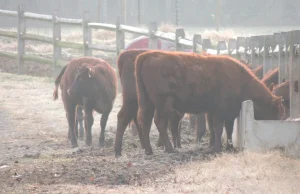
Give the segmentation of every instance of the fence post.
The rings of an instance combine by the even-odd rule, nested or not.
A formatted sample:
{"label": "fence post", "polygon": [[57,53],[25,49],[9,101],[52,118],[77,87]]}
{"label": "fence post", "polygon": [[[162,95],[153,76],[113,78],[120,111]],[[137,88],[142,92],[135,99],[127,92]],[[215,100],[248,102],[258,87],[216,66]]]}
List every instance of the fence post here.
{"label": "fence post", "polygon": [[125,36],[123,31],[121,31],[120,17],[117,18],[116,29],[116,52],[117,56],[121,53],[121,49],[124,49],[125,45]]}
{"label": "fence post", "polygon": [[61,47],[57,45],[57,41],[60,41],[61,39],[61,25],[57,20],[57,12],[54,12],[52,15],[53,34],[53,43],[52,41],[53,49],[53,76],[57,75],[56,74],[56,68],[58,61],[61,57]]}
{"label": "fence post", "polygon": [[289,62],[289,53],[288,49],[289,45],[289,39],[291,35],[291,33],[289,32],[282,32],[281,34],[283,35],[285,43],[285,49],[284,53],[285,55],[284,59],[285,63],[285,72],[286,80],[290,79],[289,78],[290,73],[289,72],[289,67],[290,69]]}
{"label": "fence post", "polygon": [[88,25],[89,21],[89,13],[88,11],[84,11],[83,16],[82,24],[83,36],[83,48],[84,56],[92,56],[92,49],[89,49],[89,45],[93,44],[92,43],[92,35],[91,30]]}
{"label": "fence post", "polygon": [[[248,52],[250,49],[250,37],[246,37],[245,40],[245,53],[244,51],[245,57],[245,61],[249,64],[251,57]],[[250,65],[252,66],[251,62]]]}
{"label": "fence post", "polygon": [[250,37],[250,41],[251,57],[251,63],[253,68],[255,68],[261,65],[259,62],[259,57],[257,53],[256,54],[256,49],[257,49],[259,45],[258,42],[258,37],[256,36],[252,36]]}
{"label": "fence post", "polygon": [[151,22],[148,27],[149,31],[149,35],[148,48],[152,50],[157,49],[158,45],[158,38],[154,35],[158,28],[157,23],[155,22]]}
{"label": "fence post", "polygon": [[182,50],[182,45],[180,45],[179,41],[182,37],[183,40],[185,37],[185,32],[183,28],[177,28],[175,33],[176,43],[176,51],[178,51]]}
{"label": "fence post", "polygon": [[199,52],[197,50],[197,46],[198,44],[202,45],[202,36],[199,34],[194,34],[193,39],[193,52],[195,53]]}
{"label": "fence post", "polygon": [[264,42],[265,36],[261,35],[262,36],[258,36],[258,49],[259,47],[258,51],[259,65],[263,65],[264,59],[262,52],[261,53],[263,46],[264,48]]}
{"label": "fence post", "polygon": [[286,67],[284,67],[288,64],[285,64],[285,53],[283,52],[283,48],[285,44],[285,42],[284,38],[282,34],[278,34],[280,35],[278,41],[278,58],[279,74],[279,83],[282,83],[286,81],[287,80],[288,80],[286,76]]}
{"label": "fence post", "polygon": [[206,52],[207,52],[207,49],[211,49],[212,47],[212,45],[210,39],[203,39],[202,50]]}
{"label": "fence post", "polygon": [[276,51],[277,51],[276,48],[278,44],[278,48],[279,48],[280,33],[274,33],[272,37],[271,48],[272,49],[271,58],[273,68],[275,68],[279,67],[279,51],[278,49],[278,54]]}
{"label": "fence post", "polygon": [[18,24],[17,28],[17,32],[18,50],[18,55],[17,59],[18,67],[18,73],[20,74],[24,74],[25,72],[25,70],[23,56],[25,53],[25,41],[23,38],[23,36],[26,32],[26,21],[24,17],[24,13],[23,6],[24,5],[20,4],[18,6],[18,19],[17,24]]}
{"label": "fence post", "polygon": [[226,42],[224,41],[218,41],[217,46],[217,55],[221,54],[220,53],[220,50],[227,50]]}
{"label": "fence post", "polygon": [[288,44],[290,48],[289,53],[289,62],[290,88],[290,118],[299,118],[300,116],[300,93],[299,89],[300,73],[300,58],[299,56],[300,30],[296,30],[294,31],[290,31],[291,35],[289,38]]}
{"label": "fence post", "polygon": [[236,48],[236,56],[237,54],[236,58],[240,60],[242,59],[242,55],[244,54],[239,52],[240,47],[245,45],[245,37],[237,37],[236,45],[237,43]]}
{"label": "fence post", "polygon": [[234,57],[232,53],[234,49],[235,51],[236,47],[236,39],[230,38],[228,44],[228,55]]}
{"label": "fence post", "polygon": [[263,47],[264,49],[262,57],[263,55],[263,76],[271,70],[273,69],[273,67],[270,55],[270,48],[272,39],[272,35],[268,35],[264,36],[264,42]]}

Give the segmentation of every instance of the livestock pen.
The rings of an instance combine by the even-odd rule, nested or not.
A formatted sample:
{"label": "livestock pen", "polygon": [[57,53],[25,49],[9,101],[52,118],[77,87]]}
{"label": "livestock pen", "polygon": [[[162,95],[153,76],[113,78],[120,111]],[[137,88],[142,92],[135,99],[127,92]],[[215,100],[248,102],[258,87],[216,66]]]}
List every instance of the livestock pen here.
{"label": "livestock pen", "polygon": [[[1,91],[0,100],[0,128],[2,136],[0,151],[1,156],[0,161],[1,188],[7,193],[57,193],[61,192],[82,193],[88,192],[93,193],[101,192],[112,193],[123,191],[127,193],[138,193],[143,192],[154,193],[215,192],[283,192],[296,193],[298,188],[300,163],[298,158],[287,157],[280,151],[269,151],[277,147],[290,148],[292,145],[294,150],[286,149],[287,153],[297,156],[300,151],[296,149],[299,144],[299,121],[292,121],[300,116],[299,103],[299,31],[291,31],[260,36],[231,38],[228,42],[223,40],[214,45],[210,39],[203,38],[200,34],[194,34],[190,39],[183,28],[177,28],[174,33],[166,33],[158,30],[158,25],[154,22],[146,29],[123,25],[118,22],[114,24],[95,23],[88,20],[88,13],[84,13],[84,18],[79,20],[64,18],[60,18],[55,15],[46,15],[24,12],[20,6],[17,11],[0,10],[1,17],[5,16],[17,18],[17,31],[0,31],[0,37],[17,39],[17,52],[0,51],[0,56],[17,60],[19,75],[0,72],[0,87]],[[51,102],[53,87],[53,78],[26,76],[25,61],[32,61],[51,66],[52,70],[60,70],[62,66],[67,60],[63,60],[62,49],[68,47],[80,50],[81,54],[85,56],[95,55],[96,51],[109,52],[116,57],[125,48],[125,33],[149,36],[149,49],[156,49],[158,38],[174,42],[177,50],[189,50],[195,52],[206,52],[211,54],[230,55],[238,59],[249,61],[252,67],[263,65],[265,75],[269,70],[279,67],[279,84],[290,79],[291,117],[290,121],[255,121],[253,117],[253,105],[249,102],[244,102],[236,127],[236,145],[245,151],[233,154],[224,153],[216,158],[203,155],[203,148],[208,147],[207,137],[198,145],[194,143],[194,131],[189,130],[188,122],[183,120],[182,148],[178,153],[167,154],[157,147],[153,156],[145,156],[139,145],[138,139],[125,133],[124,152],[122,158],[114,158],[113,145],[116,128],[116,117],[122,102],[119,94],[108,122],[106,148],[85,147],[83,142],[79,142],[80,148],[70,149],[66,140],[67,128],[62,102]],[[50,58],[26,53],[25,48],[28,39],[47,43],[53,47]],[[52,36],[45,36],[29,33],[26,29],[25,22],[30,19],[39,20],[50,23],[52,27]],[[115,44],[108,48],[94,41],[92,29],[103,29],[114,33]],[[63,31],[62,25],[72,25],[82,28],[81,43],[62,40]],[[158,136],[155,126],[151,131],[152,138],[156,140]],[[252,152],[247,150],[256,150],[264,152]],[[95,121],[101,120],[97,114]],[[94,127],[93,132],[98,131],[98,127]]]}

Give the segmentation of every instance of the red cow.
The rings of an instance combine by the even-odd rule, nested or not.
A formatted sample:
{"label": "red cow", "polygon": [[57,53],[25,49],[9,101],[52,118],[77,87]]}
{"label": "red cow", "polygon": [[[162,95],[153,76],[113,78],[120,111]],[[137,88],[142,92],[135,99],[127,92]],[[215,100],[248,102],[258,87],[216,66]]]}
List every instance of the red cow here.
{"label": "red cow", "polygon": [[93,110],[102,114],[101,119],[101,131],[99,141],[99,146],[102,147],[105,145],[105,136],[104,136],[106,124],[117,94],[117,77],[115,72],[111,66],[106,61],[92,57],[82,57],[82,58],[71,60],[61,71],[55,82],[55,89],[53,93],[54,100],[58,99],[58,86],[60,85],[62,92],[62,101],[63,101],[69,126],[69,133],[71,137],[71,141],[72,147],[78,147],[75,131],[75,113],[76,105],[80,105],[83,107],[85,115],[86,145],[91,145],[92,141],[91,128],[94,121],[93,114]]}
{"label": "red cow", "polygon": [[238,115],[243,101],[251,99],[254,103],[255,119],[280,119],[284,112],[284,108],[281,102],[281,98],[273,95],[266,87],[251,71],[251,70],[234,58],[227,56],[206,56],[195,54],[179,52],[153,51],[149,51],[139,55],[136,60],[135,72],[138,96],[138,121],[141,125],[144,133],[145,142],[144,143],[146,154],[153,154],[150,143],[149,134],[152,120],[155,111],[154,121],[163,139],[167,152],[174,152],[166,131],[167,120],[170,116],[171,111],[175,110],[186,113],[198,114],[205,111],[213,116],[215,138],[213,152],[221,152],[221,138],[224,122],[232,132],[234,120]]}
{"label": "red cow", "polygon": [[[118,115],[117,131],[115,141],[115,155],[120,157],[121,153],[122,141],[124,132],[131,120],[134,120],[136,125],[142,147],[144,148],[143,143],[143,137],[142,132],[137,122],[136,118],[138,107],[136,88],[136,82],[134,74],[134,62],[137,56],[142,53],[146,52],[148,50],[129,50],[121,53],[118,58],[118,70],[122,87],[122,91],[123,103]],[[173,139],[173,143],[175,147],[181,147],[180,142],[180,138],[178,128],[179,123],[182,118],[185,115],[176,111],[172,115],[170,122],[170,127]],[[158,143],[159,146],[160,139]]]}

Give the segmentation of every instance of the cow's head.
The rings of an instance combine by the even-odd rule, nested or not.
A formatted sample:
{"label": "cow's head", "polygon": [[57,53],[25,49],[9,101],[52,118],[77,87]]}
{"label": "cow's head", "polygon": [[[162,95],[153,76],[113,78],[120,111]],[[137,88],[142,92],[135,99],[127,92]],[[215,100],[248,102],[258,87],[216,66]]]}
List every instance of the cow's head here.
{"label": "cow's head", "polygon": [[93,80],[95,75],[95,71],[93,67],[88,64],[85,63],[78,67],[73,82],[67,91],[67,93],[71,96],[75,95],[86,96],[88,93],[88,91],[92,84],[92,80]]}

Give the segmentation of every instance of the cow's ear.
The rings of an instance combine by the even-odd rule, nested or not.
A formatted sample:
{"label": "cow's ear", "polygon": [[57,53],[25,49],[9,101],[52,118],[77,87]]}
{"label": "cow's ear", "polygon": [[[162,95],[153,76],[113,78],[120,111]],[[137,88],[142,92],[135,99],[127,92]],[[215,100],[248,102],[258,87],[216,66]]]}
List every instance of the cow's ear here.
{"label": "cow's ear", "polygon": [[95,75],[95,71],[92,67],[88,67],[88,71],[89,69],[88,73],[90,78],[94,77]]}

